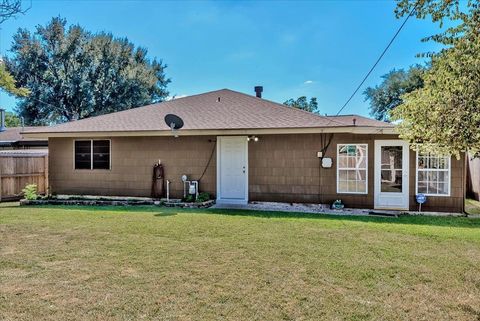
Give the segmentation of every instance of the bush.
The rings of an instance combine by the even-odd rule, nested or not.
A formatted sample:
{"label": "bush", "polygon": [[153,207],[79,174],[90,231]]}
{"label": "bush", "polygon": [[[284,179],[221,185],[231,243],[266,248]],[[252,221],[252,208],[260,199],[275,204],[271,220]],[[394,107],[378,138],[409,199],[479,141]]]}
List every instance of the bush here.
{"label": "bush", "polygon": [[201,192],[203,193],[199,193],[199,194],[196,201],[199,202],[204,202],[210,200],[210,194],[207,192]]}
{"label": "bush", "polygon": [[25,186],[25,187],[22,191],[24,195],[24,198],[28,200],[35,200],[38,198],[37,189],[37,185],[35,184],[29,184]]}

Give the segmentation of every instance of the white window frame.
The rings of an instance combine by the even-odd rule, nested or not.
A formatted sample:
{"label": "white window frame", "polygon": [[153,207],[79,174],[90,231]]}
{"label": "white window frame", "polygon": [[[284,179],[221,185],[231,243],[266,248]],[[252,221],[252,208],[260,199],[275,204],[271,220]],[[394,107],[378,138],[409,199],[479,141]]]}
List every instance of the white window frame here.
{"label": "white window frame", "polygon": [[[73,170],[76,171],[110,171],[112,168],[112,143],[111,139],[90,139],[86,138],[88,139],[74,139],[72,148],[73,150]],[[93,141],[102,141],[104,140],[108,140],[109,142],[109,168],[107,169],[93,169]],[[75,154],[75,142],[77,142],[78,141],[90,141],[91,161],[90,159],[91,163],[90,169],[77,169],[76,167]]]}
{"label": "white window frame", "polygon": [[[336,190],[337,194],[351,194],[364,195],[368,194],[368,144],[366,143],[340,143],[342,144],[337,144],[337,152],[336,159],[337,157],[336,182]],[[339,191],[339,174],[340,170],[354,170],[356,169],[348,168],[340,168],[340,164],[339,161],[340,159],[339,154],[340,148],[341,146],[345,146],[347,145],[364,146],[365,148],[366,153],[365,158],[365,176],[366,174],[365,181],[366,186],[365,188],[365,192],[349,192]]]}
{"label": "white window frame", "polygon": [[416,171],[415,175],[416,177],[415,188],[415,192],[417,196],[419,193],[418,189],[419,177],[419,170],[425,172],[432,171],[441,172],[439,171],[446,172],[447,172],[448,176],[447,180],[448,186],[448,193],[446,194],[441,194],[421,193],[427,196],[438,197],[450,197],[451,195],[451,156],[436,156],[439,157],[443,157],[447,158],[448,162],[448,169],[419,169],[418,164],[420,154],[418,150],[416,152]]}

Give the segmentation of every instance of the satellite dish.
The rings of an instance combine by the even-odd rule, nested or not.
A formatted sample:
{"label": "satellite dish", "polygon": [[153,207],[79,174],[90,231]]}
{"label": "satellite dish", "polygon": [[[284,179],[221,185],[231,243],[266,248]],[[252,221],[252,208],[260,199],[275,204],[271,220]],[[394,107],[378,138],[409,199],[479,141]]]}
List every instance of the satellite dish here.
{"label": "satellite dish", "polygon": [[178,116],[173,114],[167,114],[164,119],[166,124],[173,130],[177,130],[182,128],[184,124],[182,119]]}
{"label": "satellite dish", "polygon": [[166,124],[170,127],[174,136],[174,137],[178,137],[177,130],[182,128],[184,124],[182,119],[178,116],[173,114],[167,114],[164,119]]}

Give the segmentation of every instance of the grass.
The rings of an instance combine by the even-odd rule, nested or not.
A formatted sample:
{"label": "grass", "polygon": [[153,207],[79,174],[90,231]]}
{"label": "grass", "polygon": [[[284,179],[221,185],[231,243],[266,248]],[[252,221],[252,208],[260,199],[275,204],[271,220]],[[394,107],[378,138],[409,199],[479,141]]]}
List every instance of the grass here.
{"label": "grass", "polygon": [[32,207],[2,206],[0,210],[0,320],[320,320],[480,320],[480,220],[465,218],[409,217],[393,218],[341,217],[283,213],[248,212],[220,210],[183,210],[152,207],[119,208],[107,207]]}
{"label": "grass", "polygon": [[480,215],[480,202],[473,199],[466,199],[465,202],[465,212],[469,214],[475,214]]}

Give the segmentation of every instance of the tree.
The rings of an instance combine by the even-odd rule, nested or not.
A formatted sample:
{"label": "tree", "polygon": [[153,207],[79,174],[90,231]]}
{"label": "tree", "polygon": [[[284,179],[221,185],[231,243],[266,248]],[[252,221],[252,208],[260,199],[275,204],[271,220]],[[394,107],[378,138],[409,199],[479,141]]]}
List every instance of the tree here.
{"label": "tree", "polygon": [[9,94],[20,97],[24,97],[28,95],[29,91],[25,88],[19,88],[16,86],[16,82],[12,75],[6,70],[5,65],[1,59],[0,60],[0,88],[1,88]]}
{"label": "tree", "polygon": [[8,110],[5,114],[5,123],[6,127],[17,127],[21,126],[21,120],[18,116],[11,112],[8,112]]}
{"label": "tree", "polygon": [[319,113],[318,103],[316,97],[312,97],[309,102],[306,96],[301,96],[295,100],[293,99],[292,98],[284,102],[284,106],[285,105],[303,110],[314,113]]}
{"label": "tree", "polygon": [[[13,77],[6,69],[2,58],[0,56],[0,88],[7,92],[9,94],[22,97],[28,95],[28,90],[24,88],[17,88],[15,79]],[[0,0],[0,25],[8,19],[13,17],[18,14],[24,14],[28,9],[22,11],[21,0]]]}
{"label": "tree", "polygon": [[23,14],[31,8],[24,9],[23,11],[21,0],[0,0],[0,24],[11,18],[16,16],[18,14]]}
{"label": "tree", "polygon": [[390,111],[399,105],[403,102],[401,96],[419,88],[423,87],[423,82],[422,75],[426,69],[420,65],[416,65],[411,67],[406,71],[402,69],[397,70],[393,69],[388,73],[382,76],[383,80],[381,84],[374,87],[369,87],[364,91],[365,99],[370,101],[370,113],[376,120],[388,121],[390,120],[389,115]]}
{"label": "tree", "polygon": [[17,80],[18,84],[29,89],[32,93],[18,104],[17,111],[29,124],[42,125],[75,120],[136,107],[164,100],[168,94],[166,87],[170,80],[165,78],[163,61],[147,59],[147,49],[137,48],[125,38],[115,38],[110,34],[105,33],[93,34],[76,25],[66,28],[66,19],[54,18],[45,26],[38,26],[33,34],[24,29],[19,29],[14,36],[12,47],[13,57],[7,60],[7,68]]}
{"label": "tree", "polygon": [[423,0],[414,1],[402,0],[398,4],[396,13],[400,16],[416,5],[416,17],[424,18],[431,15],[433,21],[442,22],[447,19],[454,21],[459,21],[458,25],[448,28],[445,32],[426,38],[446,45],[443,49],[436,53],[431,54],[431,69],[424,73],[424,87],[406,94],[402,98],[404,102],[392,111],[392,119],[399,121],[398,129],[401,137],[409,141],[414,147],[424,151],[460,156],[460,153],[468,150],[473,153],[480,152],[480,71],[480,10],[477,2],[469,1],[465,7],[460,7],[458,0],[429,1]]}

